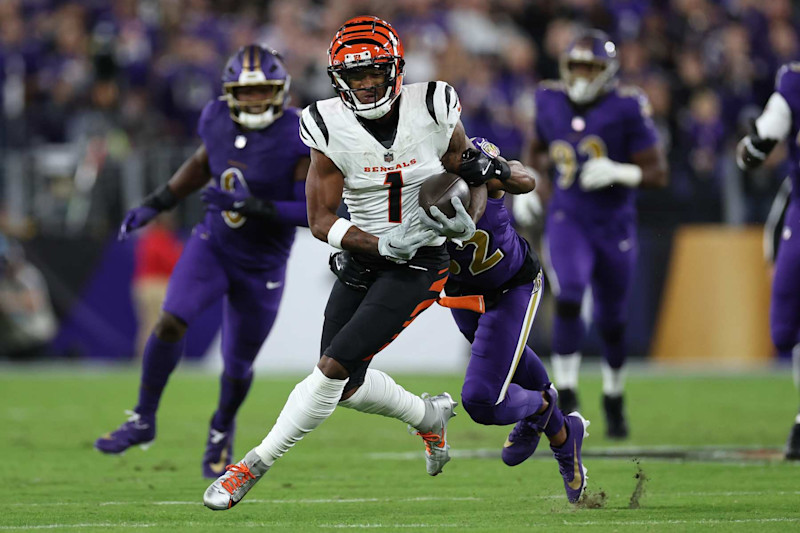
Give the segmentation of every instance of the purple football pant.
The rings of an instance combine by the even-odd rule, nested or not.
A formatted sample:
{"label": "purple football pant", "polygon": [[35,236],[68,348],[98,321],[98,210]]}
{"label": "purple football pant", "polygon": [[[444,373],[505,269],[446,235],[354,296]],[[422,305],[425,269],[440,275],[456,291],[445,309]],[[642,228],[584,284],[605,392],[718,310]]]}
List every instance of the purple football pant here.
{"label": "purple football pant", "polygon": [[788,208],[785,218],[776,260],[772,289],[770,315],[770,324],[772,340],[779,352],[789,352],[796,344],[800,343],[800,206],[794,198]]}
{"label": "purple football pant", "polygon": [[[630,219],[585,222],[572,218],[560,209],[548,216],[544,258],[549,264],[548,274],[559,304],[580,306],[586,288],[591,285],[594,306],[593,319],[599,330],[604,342],[604,355],[611,368],[620,368],[624,362],[626,355],[623,339],[626,307],[635,267],[638,246],[636,238],[635,225]],[[570,354],[579,351],[585,332],[580,315],[557,312],[554,322],[553,351],[559,354]]]}
{"label": "purple football pant", "polygon": [[250,377],[252,364],[271,328],[276,317],[285,282],[285,267],[269,270],[244,268],[225,258],[225,253],[209,242],[200,231],[195,230],[187,243],[170,279],[163,309],[188,324],[211,304],[223,297],[222,351],[225,375],[233,379],[246,379]]}
{"label": "purple football pant", "polygon": [[512,424],[534,414],[541,408],[543,401],[541,392],[549,383],[547,372],[539,358],[526,344],[543,289],[533,292],[533,282],[511,289],[501,296],[497,304],[482,315],[471,311],[453,309],[452,313],[461,332],[472,343],[471,356],[466,372],[462,393],[462,404],[474,421],[485,425],[503,425]]}

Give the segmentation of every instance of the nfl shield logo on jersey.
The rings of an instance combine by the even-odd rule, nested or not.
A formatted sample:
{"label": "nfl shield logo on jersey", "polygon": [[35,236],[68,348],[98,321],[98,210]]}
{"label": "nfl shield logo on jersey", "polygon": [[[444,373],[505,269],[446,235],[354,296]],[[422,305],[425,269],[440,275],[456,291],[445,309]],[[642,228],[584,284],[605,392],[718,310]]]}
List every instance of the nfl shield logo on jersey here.
{"label": "nfl shield logo on jersey", "polygon": [[386,152],[384,155],[384,161],[388,163],[392,162],[393,160],[393,153],[391,152]]}

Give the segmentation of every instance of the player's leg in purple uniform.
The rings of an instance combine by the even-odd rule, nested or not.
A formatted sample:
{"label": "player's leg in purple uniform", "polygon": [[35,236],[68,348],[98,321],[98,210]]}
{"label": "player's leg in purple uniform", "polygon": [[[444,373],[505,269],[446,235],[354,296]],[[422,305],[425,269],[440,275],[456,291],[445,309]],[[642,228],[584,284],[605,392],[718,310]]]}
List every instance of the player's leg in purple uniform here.
{"label": "player's leg in purple uniform", "polygon": [[[541,294],[541,288],[535,292],[533,282],[506,291],[494,306],[481,315],[470,311],[453,310],[453,315],[460,330],[473,345],[462,391],[462,401],[465,409],[474,421],[486,425],[505,425],[516,423],[502,450],[502,460],[510,466],[519,464],[532,455],[536,449],[542,432],[547,436],[565,481],[568,499],[576,502],[585,486],[585,472],[580,457],[580,449],[585,432],[582,418],[578,415],[569,417],[582,420],[570,433],[569,424],[557,405],[557,392],[551,387],[546,370],[540,359],[526,344]],[[580,477],[575,478],[575,472],[581,472]]]}
{"label": "player's leg in purple uniform", "polygon": [[580,348],[586,332],[581,315],[581,304],[593,270],[595,258],[590,238],[579,222],[571,218],[559,209],[550,214],[547,221],[544,257],[551,288],[556,298],[556,311],[554,319],[552,343],[553,347],[552,364],[554,383],[559,390],[559,406],[565,413],[578,409],[577,387],[581,356]]}
{"label": "player's leg in purple uniform", "polygon": [[597,326],[603,343],[604,361],[601,365],[603,377],[603,404],[606,422],[606,433],[609,438],[625,438],[629,435],[624,413],[624,372],[623,368],[627,355],[625,339],[626,310],[636,262],[637,246],[635,225],[631,220],[617,222],[613,221],[606,226],[598,229],[598,233],[593,243],[597,251],[594,271],[592,277],[592,291],[594,303],[594,322]]}
{"label": "player's leg in purple uniform", "polygon": [[[509,425],[535,414],[542,408],[544,401],[542,392],[549,384],[547,373],[537,357],[528,357],[524,348],[538,301],[538,294],[531,296],[533,282],[509,290],[483,315],[470,311],[454,309],[452,313],[460,330],[472,344],[471,353],[462,390],[462,402],[465,409],[476,423],[490,425]],[[532,374],[535,383],[526,383],[528,387],[512,381],[517,369],[525,382]]]}
{"label": "player's leg in purple uniform", "polygon": [[147,446],[156,436],[156,414],[163,391],[170,375],[177,365],[183,351],[185,331],[193,319],[228,290],[228,279],[222,263],[200,231],[195,230],[187,243],[170,279],[162,313],[147,342],[144,353],[138,404],[130,414],[129,420],[113,432],[96,439],[95,448],[106,453],[120,453],[134,445]]}
{"label": "player's leg in purple uniform", "polygon": [[[800,390],[800,274],[800,207],[794,199],[787,210],[776,260],[772,289],[770,315],[770,324],[772,340],[778,350],[784,352],[792,351],[793,367],[793,375],[796,387]],[[799,413],[787,442],[786,455],[788,459],[800,460],[800,413]]]}
{"label": "player's leg in purple uniform", "polygon": [[235,417],[249,390],[253,379],[252,364],[275,322],[283,291],[285,278],[285,267],[272,270],[248,270],[230,263],[226,265],[231,283],[224,303],[221,345],[224,369],[220,379],[220,393],[218,406],[211,420],[206,448],[202,464],[203,476],[209,478],[217,478],[223,473],[226,466],[234,461],[233,444],[235,429]]}

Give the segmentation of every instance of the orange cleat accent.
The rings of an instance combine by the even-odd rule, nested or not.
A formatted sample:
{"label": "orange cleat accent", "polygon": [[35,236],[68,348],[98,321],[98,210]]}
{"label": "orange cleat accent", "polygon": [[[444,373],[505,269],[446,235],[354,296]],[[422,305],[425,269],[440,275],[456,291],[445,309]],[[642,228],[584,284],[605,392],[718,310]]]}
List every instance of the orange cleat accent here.
{"label": "orange cleat accent", "polygon": [[222,487],[226,489],[229,493],[233,494],[236,489],[243,485],[246,480],[250,479],[255,480],[256,478],[250,471],[248,467],[243,461],[239,463],[226,466],[226,471],[233,472],[236,474],[242,474],[242,476],[234,475],[229,479],[221,483]]}

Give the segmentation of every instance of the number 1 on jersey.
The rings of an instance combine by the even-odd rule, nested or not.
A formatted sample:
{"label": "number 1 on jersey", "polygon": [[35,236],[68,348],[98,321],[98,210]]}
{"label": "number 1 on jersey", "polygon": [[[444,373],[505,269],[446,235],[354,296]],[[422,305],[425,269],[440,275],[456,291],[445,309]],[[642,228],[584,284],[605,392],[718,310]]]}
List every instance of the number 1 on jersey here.
{"label": "number 1 on jersey", "polygon": [[384,183],[385,184],[389,185],[389,195],[388,222],[401,223],[402,205],[402,187],[403,185],[402,172],[399,171],[387,173]]}

